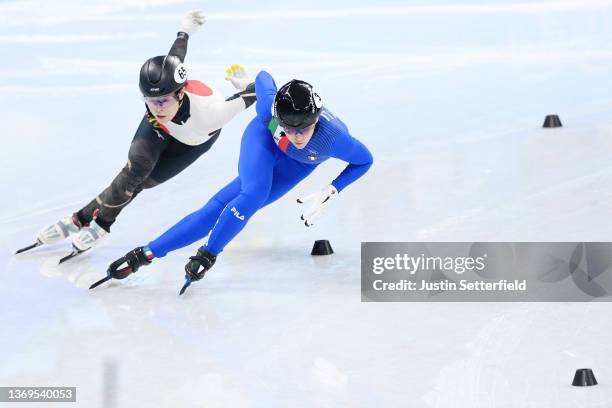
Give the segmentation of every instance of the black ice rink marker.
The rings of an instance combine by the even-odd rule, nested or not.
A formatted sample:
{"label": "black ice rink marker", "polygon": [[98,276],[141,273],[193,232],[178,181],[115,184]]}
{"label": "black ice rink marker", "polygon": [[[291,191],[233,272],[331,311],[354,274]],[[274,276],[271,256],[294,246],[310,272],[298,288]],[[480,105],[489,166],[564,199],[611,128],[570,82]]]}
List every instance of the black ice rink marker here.
{"label": "black ice rink marker", "polygon": [[553,128],[562,127],[562,124],[558,115],[554,114],[552,114],[546,116],[543,124],[543,128]]}
{"label": "black ice rink marker", "polygon": [[314,244],[311,253],[311,255],[329,255],[334,253],[334,252],[329,241],[327,240],[317,240]]}
{"label": "black ice rink marker", "polygon": [[572,383],[573,386],[592,386],[598,384],[595,378],[592,370],[587,368],[582,369],[577,369]]}

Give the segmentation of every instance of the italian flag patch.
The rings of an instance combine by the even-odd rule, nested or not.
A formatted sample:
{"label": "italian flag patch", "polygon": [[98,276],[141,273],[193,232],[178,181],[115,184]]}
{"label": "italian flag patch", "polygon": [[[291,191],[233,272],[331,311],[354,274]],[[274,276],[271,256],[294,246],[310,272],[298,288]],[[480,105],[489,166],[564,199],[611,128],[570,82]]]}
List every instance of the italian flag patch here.
{"label": "italian flag patch", "polygon": [[284,153],[289,146],[289,141],[287,137],[282,129],[274,118],[272,118],[269,123],[268,128],[272,135],[275,142]]}

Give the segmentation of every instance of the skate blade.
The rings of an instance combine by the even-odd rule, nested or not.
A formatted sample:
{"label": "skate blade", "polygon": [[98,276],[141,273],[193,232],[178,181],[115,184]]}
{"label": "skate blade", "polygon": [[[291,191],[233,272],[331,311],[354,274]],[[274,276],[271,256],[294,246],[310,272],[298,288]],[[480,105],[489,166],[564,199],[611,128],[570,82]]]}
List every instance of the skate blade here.
{"label": "skate blade", "polygon": [[61,264],[91,249],[92,248],[89,248],[85,250],[82,251],[75,248],[73,248],[73,250],[71,253],[66,256],[65,256],[59,260],[58,264]]}
{"label": "skate blade", "polygon": [[15,254],[19,254],[30,250],[39,246],[43,245],[43,243],[37,240],[37,242],[33,244],[23,248],[17,250]]}
{"label": "skate blade", "polygon": [[188,287],[189,287],[192,282],[193,281],[189,278],[186,278],[185,283],[179,293],[179,296],[183,295]]}
{"label": "skate blade", "polygon": [[112,278],[110,275],[98,281],[91,285],[89,289],[93,289],[111,279]]}

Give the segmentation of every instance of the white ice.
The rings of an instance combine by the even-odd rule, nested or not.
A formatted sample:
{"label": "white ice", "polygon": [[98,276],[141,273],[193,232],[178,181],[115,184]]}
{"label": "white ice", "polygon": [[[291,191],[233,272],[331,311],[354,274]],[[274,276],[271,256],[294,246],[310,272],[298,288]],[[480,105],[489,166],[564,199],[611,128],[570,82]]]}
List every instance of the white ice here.
{"label": "white ice", "polygon": [[[612,96],[612,2],[596,0],[511,2],[503,1],[280,2],[104,1],[0,1],[0,102],[2,118],[0,229],[0,386],[76,386],[78,407],[400,407],[567,408],[612,406],[612,320],[608,303],[360,303],[360,241],[609,241],[612,191]],[[219,258],[213,270],[179,299],[183,266],[198,244],[175,252],[122,281],[87,290],[88,285],[103,276],[109,263],[137,245],[142,245],[197,208],[235,175],[239,139],[253,111],[246,112],[225,128],[214,149],[174,180],[143,194],[125,210],[100,248],[59,267],[56,261],[69,250],[69,242],[16,256],[13,251],[32,242],[40,227],[74,211],[102,190],[125,163],[128,145],[144,110],[137,88],[138,69],[145,58],[167,52],[185,11],[204,8],[209,21],[190,41],[188,59],[191,77],[205,80],[228,95],[233,90],[223,79],[225,65],[241,62],[253,74],[265,68],[282,83],[297,76],[316,84],[326,103],[372,151],[376,161],[369,174],[343,192],[318,225],[308,230],[300,222],[296,196],[324,187],[344,166],[328,162],[279,202],[261,211]],[[570,386],[575,368],[592,367],[600,385],[585,389]],[[314,239],[330,239],[336,254],[318,259],[309,255]],[[560,114],[562,129],[542,130],[543,117],[550,113]]]}

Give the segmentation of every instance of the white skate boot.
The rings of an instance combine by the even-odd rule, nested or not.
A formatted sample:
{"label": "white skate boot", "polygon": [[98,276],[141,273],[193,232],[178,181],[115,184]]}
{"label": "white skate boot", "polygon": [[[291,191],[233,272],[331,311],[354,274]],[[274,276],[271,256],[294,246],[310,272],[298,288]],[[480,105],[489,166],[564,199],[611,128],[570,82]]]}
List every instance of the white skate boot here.
{"label": "white skate boot", "polygon": [[80,252],[83,252],[91,248],[98,243],[102,238],[108,234],[108,232],[98,225],[94,219],[88,226],[81,228],[80,232],[73,238],[72,243],[75,249]]}
{"label": "white skate boot", "polygon": [[81,226],[75,214],[66,217],[59,221],[40,230],[37,236],[37,240],[43,244],[52,244],[66,239],[69,235],[77,233],[81,230]]}
{"label": "white skate boot", "polygon": [[22,253],[45,244],[52,244],[60,241],[66,238],[70,235],[78,232],[82,227],[75,213],[71,216],[68,216],[53,224],[47,226],[40,230],[37,236],[36,242],[33,244],[20,249],[16,251],[16,255]]}

